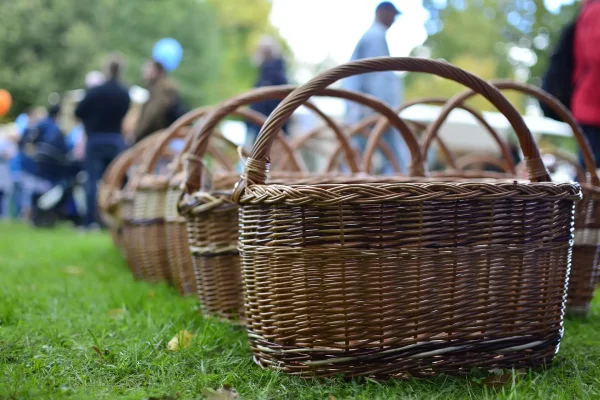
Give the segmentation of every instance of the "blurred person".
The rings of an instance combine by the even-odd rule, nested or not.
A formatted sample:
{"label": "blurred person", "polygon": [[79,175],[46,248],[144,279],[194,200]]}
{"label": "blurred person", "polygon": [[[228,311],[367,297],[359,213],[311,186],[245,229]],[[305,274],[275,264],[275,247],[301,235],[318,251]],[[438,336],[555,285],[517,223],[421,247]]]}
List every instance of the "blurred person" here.
{"label": "blurred person", "polygon": [[58,124],[58,120],[60,113],[60,105],[56,104],[49,107],[47,116],[34,126],[26,130],[19,142],[19,147],[22,152],[22,174],[21,178],[22,186],[22,196],[23,216],[28,219],[32,216],[33,203],[35,198],[49,190],[52,186],[64,176],[64,169],[62,165],[49,165],[39,161],[43,159],[40,147],[51,148],[60,157],[67,157],[68,149],[63,135]]}
{"label": "blurred person", "polygon": [[597,168],[600,166],[600,52],[597,47],[600,40],[600,2],[593,0],[584,0],[580,13],[576,20],[573,44],[573,65],[571,109],[574,116],[581,126],[586,135],[596,159]]}
{"label": "blurred person", "polygon": [[183,55],[183,50],[181,46],[175,39],[165,38],[158,41],[153,48],[152,58],[145,63],[142,68],[142,78],[146,87],[150,92],[150,96],[147,102],[143,105],[133,133],[133,140],[137,142],[149,135],[168,126],[187,111],[180,98],[178,89],[173,81],[169,78],[169,74],[178,68]]}
{"label": "blurred person", "polygon": [[15,155],[17,151],[16,145],[13,140],[8,131],[0,131],[0,218],[5,219],[10,218],[11,200],[13,188],[13,185],[10,168],[10,161]]}
{"label": "blurred person", "polygon": [[[390,55],[386,37],[387,32],[401,13],[390,1],[383,1],[376,7],[374,23],[361,38],[355,48],[350,61],[368,58],[388,56]],[[345,89],[364,93],[376,97],[395,109],[402,103],[403,85],[399,77],[392,71],[357,75],[347,78],[344,82]],[[410,157],[406,144],[397,131],[390,129],[385,134],[383,138],[391,148],[404,172],[406,172],[407,163]],[[368,108],[354,102],[347,102],[346,122],[353,126],[373,111]],[[367,139],[363,137],[355,137],[354,142],[362,154],[366,148]],[[389,174],[393,172],[390,163],[386,163],[383,172]]]}
{"label": "blurred person", "polygon": [[[263,36],[259,42],[254,59],[255,64],[259,66],[259,72],[258,77],[254,85],[255,88],[268,86],[285,85],[289,82],[286,76],[285,65],[279,46],[273,38],[269,36]],[[268,117],[281,101],[275,99],[252,104],[250,108]],[[251,146],[254,142],[260,130],[260,126],[251,123],[247,123],[247,133],[246,142],[247,146]],[[287,132],[287,122],[284,128],[284,132]]]}
{"label": "blurred person", "polygon": [[88,89],[84,98],[78,105],[74,114],[82,121],[86,137],[85,152],[83,165],[87,175],[86,195],[87,199],[87,215],[85,223],[88,227],[95,226],[97,219],[97,209],[96,204],[97,186],[110,162],[125,148],[125,142],[121,130],[122,124],[130,106],[130,99],[128,90],[120,81],[123,65],[122,58],[113,54],[106,63],[106,81],[95,86],[99,81],[89,81],[96,78],[88,77],[87,84],[92,87]]}
{"label": "blurred person", "polygon": [[23,190],[23,163],[26,162],[26,157],[23,153],[22,148],[18,145],[26,131],[34,127],[39,121],[45,117],[46,110],[40,107],[37,108],[29,107],[22,113],[18,115],[15,121],[15,136],[14,140],[16,147],[16,151],[9,162],[10,180],[11,178],[10,202],[13,208],[13,216],[20,217],[23,210],[24,195]]}

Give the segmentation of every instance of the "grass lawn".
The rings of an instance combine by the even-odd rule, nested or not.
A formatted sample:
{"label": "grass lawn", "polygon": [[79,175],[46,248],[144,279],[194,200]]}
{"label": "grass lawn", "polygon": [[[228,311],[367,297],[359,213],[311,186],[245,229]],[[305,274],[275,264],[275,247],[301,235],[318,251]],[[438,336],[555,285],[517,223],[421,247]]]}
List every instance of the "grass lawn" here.
{"label": "grass lawn", "polygon": [[[600,298],[596,298],[592,317],[586,321],[566,321],[566,334],[553,368],[524,375],[506,374],[494,379],[474,375],[466,377],[439,377],[434,379],[379,382],[368,380],[344,381],[340,379],[307,380],[260,369],[252,363],[244,330],[200,316],[195,299],[179,297],[174,289],[163,284],[152,285],[134,280],[106,234],[79,234],[69,229],[37,231],[22,225],[0,223],[0,399],[93,398],[155,398],[162,399],[197,398],[228,399],[227,394],[211,395],[210,391],[230,384],[243,399],[463,399],[471,398],[532,399],[571,399],[600,398]],[[182,329],[194,334],[190,347],[177,351],[169,351],[166,344]]]}

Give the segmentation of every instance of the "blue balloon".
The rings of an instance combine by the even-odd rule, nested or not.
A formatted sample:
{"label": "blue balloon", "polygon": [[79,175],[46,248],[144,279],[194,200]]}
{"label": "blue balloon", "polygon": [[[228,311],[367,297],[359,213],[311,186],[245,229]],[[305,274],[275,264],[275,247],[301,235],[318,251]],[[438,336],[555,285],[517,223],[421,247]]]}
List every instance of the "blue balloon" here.
{"label": "blue balloon", "polygon": [[182,59],[183,53],[182,47],[178,41],[172,38],[162,38],[153,46],[152,56],[153,60],[162,65],[167,72],[171,72],[177,69]]}

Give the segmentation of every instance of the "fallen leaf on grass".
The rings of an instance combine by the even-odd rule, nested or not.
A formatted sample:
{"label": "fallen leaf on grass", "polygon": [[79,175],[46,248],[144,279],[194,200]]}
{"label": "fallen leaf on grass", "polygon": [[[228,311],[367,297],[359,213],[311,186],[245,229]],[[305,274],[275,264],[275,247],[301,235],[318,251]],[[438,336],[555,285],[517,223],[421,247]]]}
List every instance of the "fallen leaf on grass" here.
{"label": "fallen leaf on grass", "polygon": [[239,398],[239,394],[238,394],[237,390],[230,385],[225,385],[217,390],[210,388],[203,388],[201,392],[204,397],[208,400],[234,400]]}
{"label": "fallen leaf on grass", "polygon": [[113,309],[109,310],[107,314],[109,318],[117,320],[120,320],[124,318],[126,313],[126,310],[122,308],[116,308],[118,309]]}
{"label": "fallen leaf on grass", "polygon": [[110,354],[110,352],[108,349],[104,349],[104,351],[101,351],[100,348],[94,345],[92,348],[100,357],[100,358],[104,358],[104,356]]}
{"label": "fallen leaf on grass", "polygon": [[66,266],[63,270],[65,273],[73,275],[80,275],[83,273],[83,269],[78,266]]}
{"label": "fallen leaf on grass", "polygon": [[175,351],[189,347],[192,341],[194,335],[186,330],[178,332],[176,336],[175,336],[168,342],[167,347],[169,351]]}
{"label": "fallen leaf on grass", "polygon": [[335,396],[331,395],[329,396],[329,400],[337,400],[337,398]]}
{"label": "fallen leaf on grass", "polygon": [[148,294],[148,295],[150,298],[154,298],[155,297],[155,293],[154,291],[150,291]]}

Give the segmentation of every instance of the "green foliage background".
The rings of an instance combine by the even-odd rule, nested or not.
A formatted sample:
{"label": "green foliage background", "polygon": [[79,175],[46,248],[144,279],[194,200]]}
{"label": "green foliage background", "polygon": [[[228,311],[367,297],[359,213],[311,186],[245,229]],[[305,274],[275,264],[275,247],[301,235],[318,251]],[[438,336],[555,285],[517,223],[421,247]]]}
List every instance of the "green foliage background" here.
{"label": "green foliage background", "polygon": [[252,86],[256,70],[250,61],[251,52],[259,36],[265,33],[276,33],[268,21],[271,5],[269,0],[178,0],[174,1],[154,0],[19,0],[0,2],[0,87],[8,90],[13,96],[12,116],[18,114],[25,106],[46,104],[48,94],[83,87],[85,74],[91,70],[101,68],[104,57],[113,50],[125,54],[127,65],[125,79],[128,84],[140,84],[140,66],[150,55],[153,44],[162,37],[175,37],[185,49],[182,65],[174,74],[186,101],[193,106],[214,102]]}

